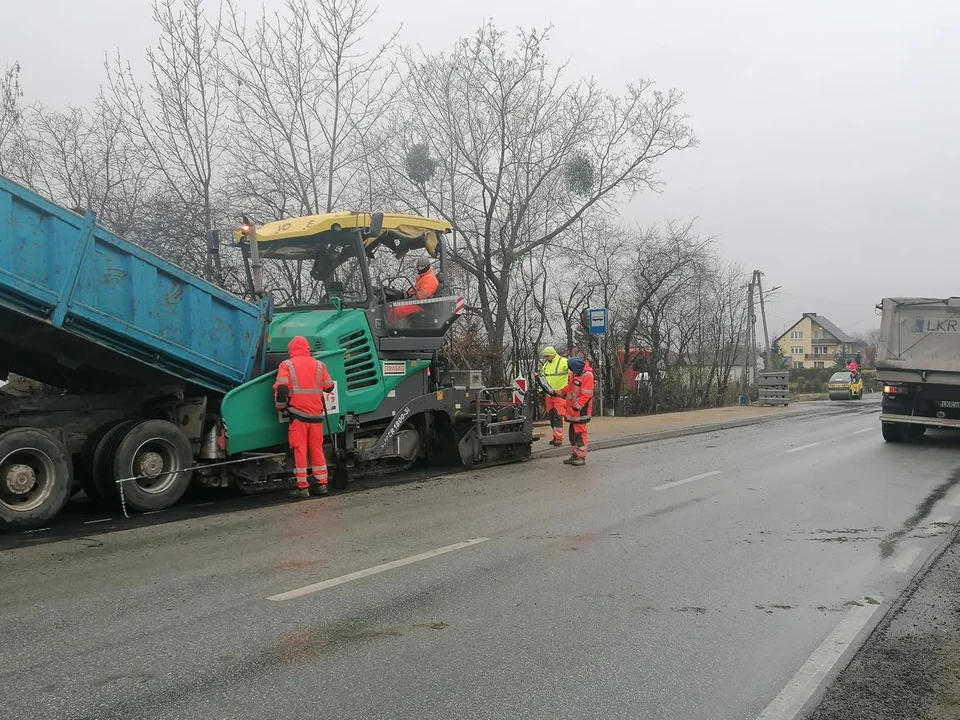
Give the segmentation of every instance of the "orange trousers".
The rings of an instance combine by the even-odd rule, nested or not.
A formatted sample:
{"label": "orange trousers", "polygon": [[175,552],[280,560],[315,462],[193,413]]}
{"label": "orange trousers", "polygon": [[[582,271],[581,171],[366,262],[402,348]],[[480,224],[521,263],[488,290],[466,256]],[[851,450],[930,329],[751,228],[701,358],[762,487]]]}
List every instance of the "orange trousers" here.
{"label": "orange trousers", "polygon": [[553,440],[558,441],[563,441],[563,419],[566,414],[566,399],[546,395],[545,400],[547,415],[549,419],[552,431]]}
{"label": "orange trousers", "polygon": [[300,489],[307,489],[309,485],[307,478],[308,457],[312,470],[312,475],[319,484],[324,485],[328,483],[328,475],[323,448],[323,427],[321,423],[308,423],[291,418],[288,430],[288,442],[294,456],[296,487]]}
{"label": "orange trousers", "polygon": [[569,436],[572,447],[572,453],[575,457],[583,459],[587,456],[588,435],[586,423],[569,423]]}
{"label": "orange trousers", "polygon": [[418,314],[423,312],[422,306],[417,305],[400,305],[389,309],[388,314],[388,318],[392,323],[410,316]]}

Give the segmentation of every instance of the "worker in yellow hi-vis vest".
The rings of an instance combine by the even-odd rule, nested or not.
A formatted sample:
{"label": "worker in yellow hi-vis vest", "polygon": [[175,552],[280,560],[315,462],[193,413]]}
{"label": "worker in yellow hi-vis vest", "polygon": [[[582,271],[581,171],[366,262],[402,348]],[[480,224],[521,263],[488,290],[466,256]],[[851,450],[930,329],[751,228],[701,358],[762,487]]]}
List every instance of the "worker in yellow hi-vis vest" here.
{"label": "worker in yellow hi-vis vest", "polygon": [[[569,379],[568,359],[559,355],[553,346],[547,346],[541,353],[544,363],[541,374],[547,385],[555,392],[561,391],[568,385]],[[561,396],[553,396],[547,395],[545,399],[547,414],[550,421],[552,432],[551,446],[563,446],[563,419],[566,414],[566,400]]]}

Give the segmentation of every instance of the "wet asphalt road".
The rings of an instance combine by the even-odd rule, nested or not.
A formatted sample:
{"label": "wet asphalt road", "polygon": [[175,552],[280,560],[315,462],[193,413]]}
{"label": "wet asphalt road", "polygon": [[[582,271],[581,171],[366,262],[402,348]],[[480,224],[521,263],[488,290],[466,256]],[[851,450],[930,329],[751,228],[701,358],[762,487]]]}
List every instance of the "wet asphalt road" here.
{"label": "wet asphalt road", "polygon": [[[841,416],[786,418],[762,425],[594,453],[585,468],[569,468],[552,459],[293,504],[253,507],[116,532],[99,532],[0,552],[0,718],[664,718],[688,720],[755,719],[852,606],[866,597],[892,601],[959,515],[960,439],[938,434],[915,446],[888,446],[880,438],[876,403],[864,402]],[[337,577],[347,581],[287,600],[266,599]],[[407,563],[360,577],[350,575],[400,560]]]}

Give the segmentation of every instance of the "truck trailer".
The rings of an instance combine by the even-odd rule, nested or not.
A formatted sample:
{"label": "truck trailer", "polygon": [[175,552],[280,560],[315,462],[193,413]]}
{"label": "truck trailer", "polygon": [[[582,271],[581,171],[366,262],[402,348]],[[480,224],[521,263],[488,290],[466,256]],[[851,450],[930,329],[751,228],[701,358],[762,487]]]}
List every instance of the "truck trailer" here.
{"label": "truck trailer", "polygon": [[887,442],[902,442],[922,436],[928,427],[951,428],[960,427],[960,298],[885,298],[878,307],[881,311],[881,328],[876,361],[878,381],[882,384],[882,407],[880,419],[883,437]]}
{"label": "truck trailer", "polygon": [[[445,337],[463,311],[464,302],[443,285],[432,299],[411,299],[406,271],[416,257],[428,256],[445,277],[447,222],[411,215],[374,213],[336,213],[284,220],[259,227],[245,220],[235,239],[244,260],[248,285],[245,300],[181,269],[110,232],[88,214],[74,213],[0,176],[0,380],[14,372],[57,389],[42,395],[19,397],[0,390],[0,529],[29,529],[47,524],[81,488],[92,501],[139,511],[161,510],[178,502],[191,482],[249,493],[292,487],[292,459],[287,451],[285,419],[274,408],[272,385],[291,338],[305,335],[337,384],[327,399],[326,453],[335,481],[399,471],[417,463],[459,462],[470,467],[529,459],[533,440],[532,396],[515,397],[514,387],[484,387],[480,371],[449,368],[442,351]],[[263,276],[292,279],[300,292],[279,302],[263,286]]]}

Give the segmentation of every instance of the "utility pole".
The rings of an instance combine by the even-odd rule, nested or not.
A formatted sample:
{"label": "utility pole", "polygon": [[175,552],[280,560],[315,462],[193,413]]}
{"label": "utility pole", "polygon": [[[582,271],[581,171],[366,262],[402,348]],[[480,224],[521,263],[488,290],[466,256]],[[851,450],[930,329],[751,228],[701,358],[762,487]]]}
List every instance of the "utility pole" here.
{"label": "utility pole", "polygon": [[755,270],[747,287],[747,300],[748,306],[747,317],[746,340],[744,350],[745,357],[742,394],[746,394],[747,390],[751,383],[752,375],[752,367],[754,351],[753,333],[754,331],[754,285],[756,278],[756,272]]}
{"label": "utility pole", "polygon": [[768,328],[767,317],[765,311],[764,294],[761,281],[763,273],[758,270],[755,271],[757,287],[758,288],[762,321],[764,336],[763,356],[765,365],[765,370],[770,370],[770,353],[771,349]]}
{"label": "utility pole", "polygon": [[220,248],[220,240],[219,242],[220,230],[217,228],[212,228],[206,234],[206,242],[207,250],[204,277],[210,282],[215,282],[220,275],[221,271]]}

